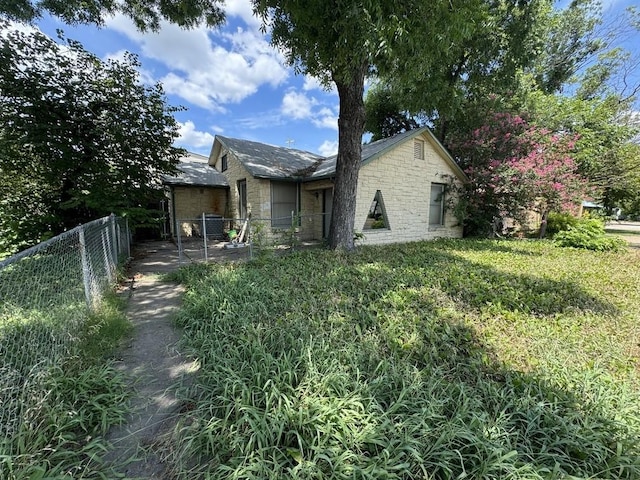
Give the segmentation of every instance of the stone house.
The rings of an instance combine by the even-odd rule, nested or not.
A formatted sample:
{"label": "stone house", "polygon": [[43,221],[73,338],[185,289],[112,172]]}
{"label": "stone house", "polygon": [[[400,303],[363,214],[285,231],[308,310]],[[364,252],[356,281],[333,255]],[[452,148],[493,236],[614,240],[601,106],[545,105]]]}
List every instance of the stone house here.
{"label": "stone house", "polygon": [[[356,203],[355,231],[365,234],[361,243],[369,244],[405,242],[445,237],[462,237],[462,227],[447,208],[452,199],[448,185],[465,181],[466,176],[428,128],[424,127],[368,144],[363,144]],[[216,170],[207,188],[214,190],[208,195],[215,196],[213,191],[227,189],[227,202],[223,209],[219,203],[217,210],[211,206],[212,200],[200,207],[199,212],[217,214],[240,221],[250,216],[252,225],[262,222],[269,234],[294,228],[302,240],[320,240],[327,237],[330,223],[336,156],[326,158],[308,152],[249,141],[229,138],[217,135],[214,141],[208,161],[209,168]],[[174,192],[172,211],[180,218],[179,213],[188,209],[177,205],[187,195],[177,190],[178,186],[174,177],[171,184]],[[189,207],[195,213],[199,209],[191,192]],[[226,185],[219,176],[225,177]]]}
{"label": "stone house", "polygon": [[226,177],[208,164],[208,157],[192,153],[188,153],[185,157],[181,158],[178,167],[179,173],[175,176],[165,176],[163,180],[169,201],[169,216],[172,233],[174,237],[177,228],[183,236],[202,236],[202,222],[197,220],[202,218],[203,213],[223,217],[227,216],[227,210],[229,191],[229,184]]}

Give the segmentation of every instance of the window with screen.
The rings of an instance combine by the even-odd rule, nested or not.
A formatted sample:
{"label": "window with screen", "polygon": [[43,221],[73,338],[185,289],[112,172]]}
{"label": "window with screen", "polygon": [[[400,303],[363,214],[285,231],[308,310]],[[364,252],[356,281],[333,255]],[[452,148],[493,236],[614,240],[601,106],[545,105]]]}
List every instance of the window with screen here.
{"label": "window with screen", "polygon": [[288,228],[292,226],[292,219],[298,215],[298,201],[299,191],[297,183],[285,182],[271,182],[271,223],[273,228]]}

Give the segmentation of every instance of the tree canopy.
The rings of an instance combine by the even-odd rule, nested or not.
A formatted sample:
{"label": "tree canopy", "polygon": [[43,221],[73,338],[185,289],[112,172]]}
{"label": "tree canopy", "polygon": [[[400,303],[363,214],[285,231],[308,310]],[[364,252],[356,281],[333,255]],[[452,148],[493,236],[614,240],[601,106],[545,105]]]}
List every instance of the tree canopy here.
{"label": "tree canopy", "polygon": [[89,0],[14,0],[7,2],[2,2],[0,6],[0,12],[6,19],[23,22],[32,22],[47,12],[68,24],[84,23],[100,25],[104,24],[105,18],[116,13],[123,13],[132,19],[140,30],[158,30],[161,20],[167,20],[186,28],[193,27],[201,23],[211,26],[216,26],[224,22],[224,13],[221,7],[223,0]]}
{"label": "tree canopy", "polygon": [[148,202],[156,198],[161,174],[174,172],[181,150],[171,146],[178,133],[178,126],[172,114],[177,109],[167,106],[161,85],[145,86],[139,80],[137,59],[130,54],[121,61],[102,61],[82,48],[77,42],[67,41],[63,46],[39,32],[26,33],[11,29],[5,24],[0,40],[0,187],[2,198],[0,205],[0,237],[14,248],[35,243],[47,235],[55,234],[89,220],[112,213],[128,214],[147,207]]}
{"label": "tree canopy", "polygon": [[546,129],[530,124],[522,117],[501,112],[495,112],[489,116],[486,123],[467,135],[452,140],[451,149],[470,179],[459,195],[465,207],[464,218],[469,233],[499,233],[501,224],[505,218],[515,219],[523,225],[528,224],[528,218],[532,212],[537,212],[544,221],[551,211],[575,211],[588,191],[586,179],[579,173],[578,165],[574,159],[577,136],[569,133],[558,134]]}
{"label": "tree canopy", "polygon": [[[406,129],[405,118],[432,126],[440,140],[456,154],[460,154],[460,145],[477,140],[475,135],[480,129],[489,128],[496,136],[495,114],[522,118],[533,128],[576,140],[567,166],[590,182],[592,198],[609,207],[638,204],[640,167],[637,123],[632,112],[640,84],[633,74],[640,57],[619,47],[620,40],[639,28],[632,11],[615,19],[604,22],[599,2],[594,0],[574,1],[562,9],[554,9],[548,0],[534,0],[527,2],[485,2],[473,15],[476,21],[470,24],[469,43],[453,45],[446,55],[424,48],[417,51],[418,58],[428,57],[424,64],[433,65],[434,58],[444,61],[427,70],[419,63],[399,65],[377,76],[377,84],[367,92],[366,106],[369,116],[366,129],[377,136],[391,135]],[[483,203],[488,220],[504,209],[498,197],[487,197]],[[472,184],[489,180],[481,175],[470,182],[471,191],[490,193],[494,187]],[[504,154],[499,161],[509,165],[511,154]],[[509,201],[520,197],[514,193]],[[468,159],[458,158],[464,164]]]}
{"label": "tree canopy", "polygon": [[[300,2],[296,0],[253,0],[254,10],[262,17],[265,30],[271,34],[272,43],[284,50],[290,63],[299,72],[311,74],[327,84],[332,81],[336,85],[340,103],[338,126],[338,149],[329,242],[331,247],[349,250],[354,246],[355,199],[361,156],[361,145],[365,121],[365,112],[363,99],[365,78],[375,72],[384,72],[414,61],[417,46],[436,52],[446,52],[451,45],[457,45],[465,39],[468,32],[467,23],[474,21],[472,13],[482,4],[481,0],[453,2],[444,0],[429,2],[410,0],[406,2],[390,2],[383,0],[367,0],[363,2],[327,2],[323,0]],[[431,65],[425,60],[420,66],[427,68]]]}

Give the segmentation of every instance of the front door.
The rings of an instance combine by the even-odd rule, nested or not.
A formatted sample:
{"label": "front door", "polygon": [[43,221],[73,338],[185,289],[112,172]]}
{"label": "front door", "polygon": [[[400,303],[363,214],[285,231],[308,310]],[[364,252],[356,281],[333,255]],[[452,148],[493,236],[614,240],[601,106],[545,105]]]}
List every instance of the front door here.
{"label": "front door", "polygon": [[323,238],[328,238],[330,228],[333,197],[333,188],[329,188],[327,189],[323,189],[322,193],[323,195],[323,207],[322,211],[323,215]]}
{"label": "front door", "polygon": [[246,180],[242,180],[238,181],[237,185],[238,191],[238,213],[241,220],[247,219],[247,189]]}

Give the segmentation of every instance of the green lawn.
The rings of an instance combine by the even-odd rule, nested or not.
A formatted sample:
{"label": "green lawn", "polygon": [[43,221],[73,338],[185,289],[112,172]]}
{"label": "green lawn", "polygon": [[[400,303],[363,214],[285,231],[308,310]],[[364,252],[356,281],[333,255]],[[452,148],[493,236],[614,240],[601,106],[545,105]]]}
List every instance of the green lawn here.
{"label": "green lawn", "polygon": [[594,478],[640,478],[640,250],[604,254],[555,247],[549,242],[460,240],[361,249],[350,255],[315,250],[249,264],[194,266],[178,274],[188,287],[184,308],[178,320],[191,353],[201,361],[198,383],[184,393],[184,414],[165,452],[177,478],[255,479]]}

